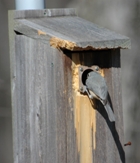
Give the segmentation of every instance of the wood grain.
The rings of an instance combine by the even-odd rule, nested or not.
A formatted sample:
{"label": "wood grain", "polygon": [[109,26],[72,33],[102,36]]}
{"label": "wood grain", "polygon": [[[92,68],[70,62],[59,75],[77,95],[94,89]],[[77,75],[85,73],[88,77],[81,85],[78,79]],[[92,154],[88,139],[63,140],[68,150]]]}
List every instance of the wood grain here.
{"label": "wood grain", "polygon": [[[55,47],[64,49],[73,50],[73,51],[78,50],[99,50],[103,49],[126,48],[130,48],[130,40],[128,37],[121,35],[92,23],[81,18],[75,15],[75,13],[73,9],[61,9],[63,10],[57,9],[51,9],[46,10],[38,10],[32,11],[34,10],[28,11],[30,10],[24,11],[11,11],[10,14],[12,14],[15,20],[14,23],[14,30],[29,37],[36,39],[40,39],[44,42],[51,40],[50,41],[51,46],[53,41],[53,47],[55,44]],[[45,35],[40,35],[38,31],[42,31]],[[47,16],[42,16],[43,12],[45,12]]]}
{"label": "wood grain", "polygon": [[73,8],[60,8],[62,9],[57,8],[55,9],[51,9],[35,10],[11,10],[10,9],[9,14],[13,14],[13,18],[16,19],[31,18],[38,18],[47,17],[62,16],[75,16],[76,14],[76,10]]}
{"label": "wood grain", "polygon": [[[79,56],[79,63],[75,62],[75,58],[71,57],[71,52],[64,52],[64,54],[55,49],[50,48],[48,44],[44,44],[40,41],[34,40],[22,35],[16,35],[16,59],[14,63],[16,63],[15,75],[12,79],[14,93],[15,97],[13,99],[13,120],[15,125],[14,128],[14,146],[15,162],[45,162],[46,160],[50,162],[80,162],[90,163],[94,161],[108,163],[116,162],[125,163],[124,152],[122,147],[123,137],[123,123],[121,101],[120,95],[121,91],[120,80],[120,69],[119,50],[105,51],[82,52],[82,54],[76,53],[72,54]],[[77,97],[81,99],[79,105],[74,106],[73,99],[74,101],[78,98],[73,94],[72,81],[72,62],[88,66],[95,65],[99,65],[104,71],[105,78],[107,82],[111,101],[116,117],[116,124],[110,122],[102,105],[97,100],[95,104],[96,108],[96,125],[93,124],[95,116],[89,109],[93,109],[88,98],[86,101],[87,96],[81,96],[80,93]],[[80,121],[76,124],[80,126],[80,131],[75,123],[77,121],[75,116],[80,116]],[[76,111],[79,115],[74,114]],[[79,109],[78,113],[75,109]],[[115,91],[117,94],[113,95]],[[89,149],[84,152],[86,148]]]}
{"label": "wood grain", "polygon": [[[16,75],[13,80],[13,85],[15,85],[14,91],[15,93],[15,99],[13,107],[13,118],[15,126],[14,135],[14,142],[16,143],[14,151],[15,155],[15,162],[28,162],[30,163],[47,162],[45,161],[57,163],[66,162],[68,158],[70,160],[75,158],[67,157],[67,148],[70,153],[72,157],[76,154],[75,139],[74,119],[73,115],[72,106],[72,95],[71,80],[68,80],[71,70],[68,66],[64,68],[64,66],[67,62],[64,55],[55,49],[49,48],[49,45],[43,44],[39,41],[34,40],[22,35],[16,35],[16,45],[15,50],[16,58],[16,69],[14,70]],[[65,73],[67,77],[64,75]]]}
{"label": "wood grain", "polygon": [[[119,35],[115,33],[84,20],[76,16],[73,9],[64,9],[62,10],[47,10],[25,11],[11,11],[9,14],[10,58],[11,68],[11,85],[12,103],[13,135],[14,163],[84,163],[125,163],[125,154],[122,146],[123,142],[123,115],[121,97],[121,91],[120,48],[130,48],[130,41],[127,37]],[[81,95],[77,87],[78,77],[77,70],[80,65],[90,66],[97,65],[101,68],[107,83],[109,94],[109,100],[115,113],[116,119],[116,123],[111,123],[108,118],[104,108],[100,102],[95,100],[92,105],[86,95]],[[53,36],[63,40],[74,42],[76,47],[80,47],[79,51],[69,51],[66,47],[58,49],[50,46],[50,40]],[[46,12],[46,17],[42,15]],[[91,51],[87,48],[91,47]]]}
{"label": "wood grain", "polygon": [[[77,88],[74,96],[75,110],[79,109],[75,113],[76,118],[75,123],[76,121],[76,126],[77,140],[81,144],[79,148],[80,159],[80,163],[84,162],[87,163],[95,162],[106,163],[110,163],[114,162],[116,163],[120,162],[121,163],[125,163],[125,155],[123,147],[123,115],[121,93],[121,82],[120,75],[121,77],[120,66],[120,50],[106,50],[104,51],[97,51],[83,52],[73,53],[73,60],[74,64],[79,66],[82,65],[88,66],[97,65],[101,68],[104,76],[107,82],[108,89],[109,93],[109,100],[111,104],[115,114],[116,118],[116,122],[110,122],[108,118],[107,114],[102,104],[97,100],[93,101],[94,105],[91,109],[95,111],[94,115],[92,112],[88,113],[90,108],[90,100],[86,101],[87,96],[84,96],[78,93]],[[90,155],[92,151],[92,160]],[[74,69],[78,68],[74,65]],[[92,120],[89,124],[88,120]],[[79,120],[78,115],[81,115]],[[74,82],[78,82],[75,79]]]}

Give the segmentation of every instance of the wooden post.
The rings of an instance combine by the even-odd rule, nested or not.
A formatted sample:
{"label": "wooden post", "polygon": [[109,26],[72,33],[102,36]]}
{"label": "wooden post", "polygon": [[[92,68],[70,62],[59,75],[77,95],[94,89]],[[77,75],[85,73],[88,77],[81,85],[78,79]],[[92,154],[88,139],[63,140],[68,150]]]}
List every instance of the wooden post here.
{"label": "wooden post", "polygon": [[[65,163],[114,163],[125,163],[125,156],[123,146],[123,117],[121,97],[120,62],[120,48],[130,48],[130,41],[127,37],[119,35],[110,31],[99,27],[76,16],[73,9],[49,9],[47,10],[21,11],[10,11],[9,15],[11,71],[12,114],[13,120],[14,163]],[[81,65],[89,66],[98,65],[102,70],[102,75],[106,78],[111,103],[116,119],[115,123],[110,122],[102,105],[96,99],[93,106],[87,96],[80,93],[78,83],[79,83],[78,68]]]}

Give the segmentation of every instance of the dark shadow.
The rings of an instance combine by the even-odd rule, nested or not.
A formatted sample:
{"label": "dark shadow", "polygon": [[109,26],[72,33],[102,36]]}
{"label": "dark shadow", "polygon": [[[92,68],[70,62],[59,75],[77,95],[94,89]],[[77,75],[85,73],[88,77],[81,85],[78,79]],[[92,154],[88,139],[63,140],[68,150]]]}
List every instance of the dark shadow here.
{"label": "dark shadow", "polygon": [[[106,110],[105,110],[103,105],[99,100],[95,100],[96,105],[96,109],[102,116],[105,120],[110,130],[115,142],[117,148],[120,156],[121,161],[123,162],[121,163],[125,163],[125,153],[121,143],[119,137],[118,133],[116,129],[115,122],[111,122],[108,117]],[[112,104],[110,99],[110,95],[109,97],[109,101],[111,105],[111,106],[113,109]]]}
{"label": "dark shadow", "polygon": [[22,35],[23,35],[23,34],[15,30],[14,31],[16,35]]}
{"label": "dark shadow", "polygon": [[[63,50],[61,49],[64,54],[68,57],[74,62],[76,61],[72,60],[72,55],[76,55],[78,56],[79,54],[79,60],[81,65],[88,66],[97,65],[101,68],[107,68],[105,69],[113,67],[119,68],[120,66],[120,49],[110,50],[112,49],[108,50],[96,50],[80,51],[75,51]],[[76,62],[75,64],[77,64]]]}

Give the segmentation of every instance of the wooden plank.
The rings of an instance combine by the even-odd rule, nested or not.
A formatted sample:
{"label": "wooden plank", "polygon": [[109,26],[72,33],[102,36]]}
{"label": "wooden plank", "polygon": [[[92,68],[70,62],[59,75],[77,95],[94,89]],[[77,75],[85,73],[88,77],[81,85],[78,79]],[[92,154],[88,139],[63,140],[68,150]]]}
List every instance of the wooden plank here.
{"label": "wooden plank", "polygon": [[12,108],[13,130],[13,135],[14,163],[18,163],[19,162],[23,163],[28,162],[28,163],[49,162],[57,163],[62,162],[77,162],[78,158],[78,154],[76,146],[76,136],[74,124],[74,114],[72,109],[73,107],[71,71],[70,65],[72,64],[70,57],[61,53],[56,49],[51,48],[48,43],[44,44],[39,39],[35,40],[19,34],[14,32],[14,20],[13,22],[15,12],[9,12],[9,22],[10,26],[9,30],[10,38],[10,52],[11,74]]}
{"label": "wooden plank", "polygon": [[72,82],[72,68],[71,70],[72,64],[72,58],[71,53],[64,53],[63,56],[63,61],[64,65],[63,69],[64,73],[65,89],[66,87],[64,94],[65,94],[69,95],[67,97],[69,98],[65,98],[65,102],[68,104],[65,107],[67,111],[66,112],[66,122],[67,128],[66,133],[67,137],[66,148],[67,152],[66,157],[67,158],[66,162],[78,162],[78,151],[76,143],[77,143],[76,138],[76,134],[74,120],[74,108],[73,99]]}
{"label": "wooden plank", "polygon": [[120,162],[125,162],[125,155],[123,147],[124,142],[123,138],[124,139],[123,121],[123,117],[122,102],[121,80],[121,76],[120,59],[120,51],[118,50],[114,50],[116,51],[111,51],[110,57],[112,61],[112,67],[110,72],[109,70],[110,75],[112,79],[112,85],[110,85],[112,93],[111,92],[112,99],[112,103],[114,110],[114,111],[116,115],[116,122],[114,126],[113,124],[112,130],[113,128],[112,132],[114,133],[113,135],[116,146],[118,152],[116,156],[116,161],[117,159],[119,160],[120,158]]}
{"label": "wooden plank", "polygon": [[[42,71],[42,65],[41,61],[43,53],[40,53],[40,50],[39,43],[35,42],[35,41],[25,37],[26,36],[22,36],[18,35],[20,36],[16,36],[16,43],[18,43],[16,47],[16,53],[17,57],[16,59],[17,67],[15,71],[17,71],[16,80],[16,86],[19,85],[16,89],[16,93],[20,94],[17,96],[17,100],[19,96],[21,100],[16,101],[18,109],[17,114],[18,119],[17,120],[19,121],[18,126],[18,135],[15,136],[18,137],[18,144],[19,142],[18,149],[19,154],[18,157],[19,162],[41,162],[43,158],[42,153],[44,152],[41,149],[42,142],[40,142],[40,139],[43,139],[41,134],[44,134],[44,129],[42,132],[41,127],[45,122],[46,121],[43,122],[44,115],[47,119],[45,112],[45,107],[42,107],[42,99],[42,88],[41,81],[43,76]],[[55,137],[56,125],[55,127],[56,122],[55,117],[49,127],[53,127],[47,138],[49,139],[50,135],[54,137]],[[51,140],[50,142],[52,145],[47,144],[54,154],[54,157],[51,159],[56,158],[56,152],[53,150],[56,146],[56,142],[55,138],[53,138],[53,144]],[[44,146],[46,146],[47,141],[41,140],[45,143]],[[52,115],[54,112],[52,108],[52,110]],[[46,87],[46,85],[43,89],[43,91]],[[48,131],[50,131],[50,128],[48,128]],[[26,43],[28,43],[28,47]],[[27,153],[24,151],[28,151]],[[52,161],[56,162],[56,160]],[[34,49],[32,48],[35,47]],[[22,129],[23,131],[20,130]],[[49,156],[48,159],[49,161]]]}
{"label": "wooden plank", "polygon": [[72,53],[72,57],[73,67],[72,65],[73,71],[73,87],[74,107],[75,125],[77,141],[77,146],[79,154],[79,158],[78,162],[81,163],[89,163],[94,162],[95,154],[93,151],[96,147],[95,137],[96,133],[96,114],[94,109],[92,106],[90,101],[86,95],[83,95],[78,92],[79,86],[78,67],[81,65],[91,66],[93,63],[92,53],[88,52],[88,55],[83,52],[79,53],[81,54],[74,52],[76,53]]}
{"label": "wooden plank", "polygon": [[[116,122],[110,122],[108,118],[107,114],[102,104],[98,100],[94,101],[94,105],[93,109],[96,113],[91,112],[88,114],[90,106],[87,102],[90,100],[86,101],[87,96],[82,95],[76,90],[74,97],[75,105],[74,109],[77,110],[79,115],[81,114],[80,121],[77,116],[77,112],[75,112],[75,117],[77,117],[75,121],[76,125],[77,140],[81,144],[79,148],[80,159],[80,163],[84,162],[87,163],[95,162],[106,163],[110,163],[114,162],[116,163],[120,162],[121,163],[125,163],[125,156],[123,146],[124,142],[123,141],[123,114],[121,96],[120,63],[120,50],[107,50],[105,51],[97,51],[85,52],[73,53],[74,70],[75,71],[80,65],[84,65],[88,66],[97,65],[102,68],[103,74],[107,82],[108,89],[110,97],[110,101],[112,105],[116,118]],[[83,156],[83,145],[85,150],[87,144],[88,148],[84,154]],[[92,150],[92,159],[89,157]],[[88,120],[92,120],[89,125]],[[72,82],[77,82],[77,80],[73,79],[75,80]],[[74,75],[73,78],[77,77]],[[74,74],[77,74],[76,71]]]}
{"label": "wooden plank", "polygon": [[11,99],[12,115],[12,126],[13,132],[12,130],[13,136],[13,161],[16,163],[18,162],[18,156],[17,158],[18,152],[18,137],[17,137],[13,135],[18,135],[17,126],[17,108],[15,107],[16,105],[16,100],[15,83],[15,79],[16,73],[15,75],[16,71],[15,73],[16,66],[15,57],[15,34],[13,28],[14,28],[14,24],[13,17],[14,13],[10,12],[12,13],[8,13],[8,17],[9,31],[9,37],[10,53],[10,69],[11,75],[10,73],[11,77]]}
{"label": "wooden plank", "polygon": [[[74,15],[74,10],[72,9],[64,10],[66,9],[58,10],[49,10],[49,9],[45,11],[52,16],[43,17],[45,16],[40,16],[41,12],[44,12],[44,10],[30,11],[13,11],[9,14],[13,14],[13,17],[15,17],[15,21],[14,30],[32,38],[36,38],[41,40],[45,42],[46,41],[50,41],[50,45],[56,47],[54,48],[59,48],[71,50],[75,51],[76,50],[93,50],[97,49],[98,50],[105,49],[126,48],[130,48],[130,40],[128,37],[121,35],[90,22],[78,17]],[[37,18],[37,12],[39,16]]]}
{"label": "wooden plank", "polygon": [[51,9],[35,10],[11,10],[10,9],[9,14],[12,14],[14,19],[35,18],[49,17],[60,16],[75,16],[76,14],[76,10],[73,8],[63,8],[59,9],[55,8],[57,9]]}
{"label": "wooden plank", "polygon": [[[124,163],[125,161],[125,157],[123,147],[123,123],[122,118],[123,120],[122,114],[123,116],[121,93],[121,84],[120,75],[121,77],[120,70],[120,51],[118,50],[111,50],[106,57],[100,56],[101,60],[103,60],[105,61],[103,65],[102,66],[104,70],[105,79],[106,79],[109,92],[109,94],[110,102],[114,111],[116,117],[116,121],[115,123],[111,123],[108,119],[105,112],[103,113],[102,111],[102,115],[106,118],[105,119],[107,125],[105,125],[103,130],[106,136],[106,143],[104,144],[106,156],[106,162],[122,162]],[[99,148],[101,151],[103,148],[102,144]],[[99,120],[99,118],[97,123],[98,125]],[[100,105],[99,105],[100,107],[102,106]],[[115,79],[114,77],[115,75]],[[118,124],[119,122],[119,126]]]}
{"label": "wooden plank", "polygon": [[[81,54],[75,53],[71,57],[70,53],[64,52],[67,55],[64,55],[55,49],[50,49],[48,44],[43,44],[39,41],[34,40],[22,35],[16,35],[16,61],[15,59],[16,66],[15,72],[16,76],[12,79],[15,86],[15,99],[13,107],[14,111],[13,118],[16,129],[14,132],[14,142],[16,143],[14,151],[15,158],[15,162],[45,162],[46,160],[50,162],[65,162],[70,161],[90,163],[91,161],[108,163],[115,162],[124,162],[124,152],[122,146],[123,132],[122,121],[122,111],[120,98],[116,95],[114,95],[114,90],[120,95],[120,80],[118,77],[120,69],[119,51],[101,51],[85,52]],[[85,100],[86,96],[81,96],[78,92],[72,96],[72,69],[71,71],[72,61],[76,69],[78,64],[83,64],[87,66],[98,65],[104,70],[114,111],[117,118],[115,127],[114,123],[110,123],[106,113],[102,105],[97,102],[97,109],[95,117],[95,110],[91,108],[89,99]],[[77,106],[73,106],[73,100],[78,100]],[[84,151],[87,147],[86,154]],[[86,110],[84,106],[88,107]],[[88,118],[84,119],[86,115]]]}
{"label": "wooden plank", "polygon": [[[100,159],[98,158],[103,158],[99,161],[103,163],[105,159],[107,163],[108,162],[125,162],[123,146],[123,140],[122,142],[123,136],[123,127],[122,117],[123,113],[121,104],[122,104],[120,95],[121,91],[120,71],[120,57],[119,50],[115,50],[111,51],[108,51],[108,53],[105,58],[100,52],[99,57],[99,61],[100,65],[104,70],[105,79],[106,79],[110,96],[110,100],[114,111],[115,112],[116,120],[115,124],[110,122],[108,119],[106,112],[105,112],[103,107],[100,103],[96,103],[98,104],[98,110],[100,114],[97,114],[97,128],[100,128],[100,131],[97,131],[97,144],[100,144],[96,147],[98,147],[96,151],[99,155],[100,152],[100,156],[96,157],[96,161]],[[102,149],[104,149],[104,153],[102,152],[101,154]],[[104,119],[101,119],[103,115]],[[101,141],[101,140],[105,140],[106,141]],[[98,138],[101,137],[101,139]],[[121,118],[120,116],[121,113]]]}
{"label": "wooden plank", "polygon": [[[30,162],[28,163],[49,162],[58,163],[65,162],[77,159],[76,141],[75,136],[76,138],[74,123],[72,95],[72,91],[71,76],[70,77],[71,71],[70,67],[71,62],[68,58],[57,50],[49,47],[49,45],[43,43],[32,39],[22,35],[16,35],[16,47],[15,45],[16,53],[15,51],[16,56],[15,59],[16,67],[14,70],[16,76],[12,79],[15,86],[15,94],[13,109],[13,120],[15,125],[14,134],[14,156],[15,162]],[[68,63],[70,66],[65,67]],[[70,155],[66,153],[69,151]]]}
{"label": "wooden plank", "polygon": [[[39,36],[41,40],[42,39],[42,35],[46,37],[43,38],[47,40],[51,37],[50,42],[51,45],[58,48],[62,48],[70,50],[79,50],[100,49],[125,48],[130,48],[130,42],[129,38],[126,37],[115,33],[92,23],[85,20],[81,18],[68,16],[63,16],[65,17],[42,18],[38,19],[28,19],[30,20],[24,19],[16,20],[15,29],[17,31],[33,38]],[[41,29],[42,34],[38,34]],[[30,29],[31,33],[27,31],[29,31]],[[34,31],[34,36],[33,34]]]}

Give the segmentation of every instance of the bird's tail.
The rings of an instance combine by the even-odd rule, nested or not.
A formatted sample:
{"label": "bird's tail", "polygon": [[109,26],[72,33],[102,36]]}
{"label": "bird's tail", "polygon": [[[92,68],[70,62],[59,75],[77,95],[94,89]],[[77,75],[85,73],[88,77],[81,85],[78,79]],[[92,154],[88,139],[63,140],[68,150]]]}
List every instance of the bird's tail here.
{"label": "bird's tail", "polygon": [[113,112],[108,101],[107,101],[106,105],[104,105],[106,111],[108,115],[108,117],[111,122],[114,122],[115,121],[115,117]]}

